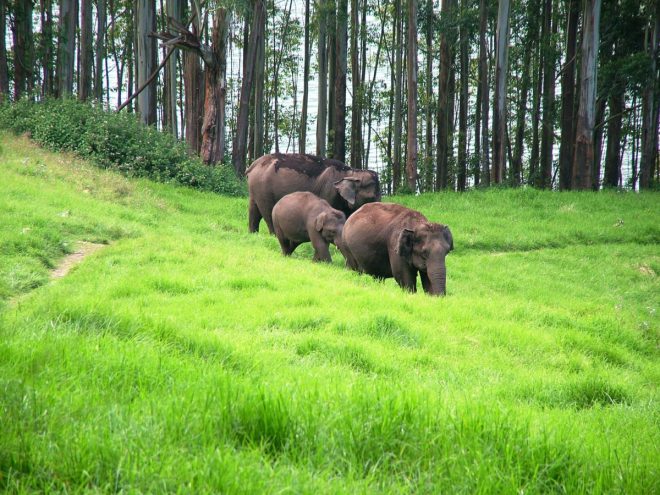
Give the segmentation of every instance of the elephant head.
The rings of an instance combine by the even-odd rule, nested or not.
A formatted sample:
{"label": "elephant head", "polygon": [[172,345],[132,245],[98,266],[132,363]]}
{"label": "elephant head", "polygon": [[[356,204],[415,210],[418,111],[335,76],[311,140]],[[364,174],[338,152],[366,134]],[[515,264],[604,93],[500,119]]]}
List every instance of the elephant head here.
{"label": "elephant head", "polygon": [[381,195],[378,177],[376,173],[368,170],[354,170],[353,174],[333,183],[337,192],[347,203],[352,210],[355,210],[364,204],[371,202],[379,202],[381,199]]}
{"label": "elephant head", "polygon": [[335,210],[333,211],[324,211],[317,216],[315,220],[315,230],[318,231],[325,240],[332,243],[336,243],[336,240],[341,237],[342,230],[347,217],[341,212]]}
{"label": "elephant head", "polygon": [[418,224],[412,229],[403,228],[398,237],[397,247],[397,253],[418,270],[426,274],[430,283],[429,293],[433,295],[444,295],[446,291],[446,272],[445,257],[453,248],[453,238],[450,230],[447,226],[435,223],[423,222]]}

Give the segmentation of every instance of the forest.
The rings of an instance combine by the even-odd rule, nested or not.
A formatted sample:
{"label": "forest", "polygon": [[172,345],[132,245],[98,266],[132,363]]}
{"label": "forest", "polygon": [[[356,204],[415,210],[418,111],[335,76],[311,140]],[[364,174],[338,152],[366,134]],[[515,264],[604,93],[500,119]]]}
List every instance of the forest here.
{"label": "forest", "polygon": [[206,164],[230,163],[239,178],[253,160],[269,152],[301,152],[336,158],[354,167],[378,170],[385,194],[524,185],[553,190],[620,188],[635,190],[653,188],[660,176],[658,161],[660,4],[651,0],[530,0],[526,1],[448,0],[339,0],[295,1],[103,0],[0,0],[0,94],[7,100],[79,99],[113,112],[135,113],[143,123],[175,136]]}

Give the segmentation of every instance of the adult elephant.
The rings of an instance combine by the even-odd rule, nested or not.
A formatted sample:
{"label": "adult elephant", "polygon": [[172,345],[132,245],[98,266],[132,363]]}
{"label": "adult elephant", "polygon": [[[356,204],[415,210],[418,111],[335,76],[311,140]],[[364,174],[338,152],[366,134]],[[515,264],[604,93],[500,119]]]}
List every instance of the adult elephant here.
{"label": "adult elephant", "polygon": [[260,220],[263,218],[268,226],[270,233],[274,233],[272,217],[272,209],[279,200],[289,193],[300,191],[312,192],[329,203],[331,207],[343,212],[348,216],[361,206],[369,202],[380,201],[381,197],[378,175],[374,172],[367,170],[354,170],[338,160],[328,159],[306,154],[289,154],[276,153],[263,156],[254,161],[246,171],[249,193],[249,232],[258,232]]}
{"label": "adult elephant", "polygon": [[416,292],[417,272],[419,272],[424,291],[432,295],[444,295],[446,291],[446,256],[453,248],[453,239],[450,229],[445,225],[429,222],[425,216],[416,211],[397,204],[385,203],[375,203],[362,206],[346,222],[344,226],[341,241],[338,245],[350,268],[380,278],[394,278],[401,287]]}

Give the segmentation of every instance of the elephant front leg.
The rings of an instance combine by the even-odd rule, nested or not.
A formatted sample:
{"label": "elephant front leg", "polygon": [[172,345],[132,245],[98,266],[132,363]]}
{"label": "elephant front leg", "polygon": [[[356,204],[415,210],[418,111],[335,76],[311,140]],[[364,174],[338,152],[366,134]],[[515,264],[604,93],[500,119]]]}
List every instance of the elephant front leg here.
{"label": "elephant front leg", "polygon": [[431,289],[431,283],[429,278],[427,272],[423,271],[420,271],[420,276],[424,292],[429,293],[430,293]]}
{"label": "elephant front leg", "polygon": [[394,254],[390,259],[393,276],[400,287],[414,293],[416,290],[416,280],[417,270],[409,266],[398,254]]}
{"label": "elephant front leg", "polygon": [[249,198],[249,232],[254,233],[258,232],[259,228],[259,224],[262,217],[257,205],[253,198]]}
{"label": "elephant front leg", "polygon": [[319,235],[312,235],[311,238],[311,242],[314,248],[315,252],[313,259],[315,261],[332,262],[331,256],[329,250],[329,244]]}

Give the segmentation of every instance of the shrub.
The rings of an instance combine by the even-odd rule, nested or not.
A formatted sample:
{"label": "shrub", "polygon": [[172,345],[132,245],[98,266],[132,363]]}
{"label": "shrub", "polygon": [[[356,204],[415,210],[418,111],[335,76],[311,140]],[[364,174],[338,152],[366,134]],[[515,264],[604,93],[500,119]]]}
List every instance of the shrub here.
{"label": "shrub", "polygon": [[149,178],[161,182],[172,182],[202,190],[231,195],[245,195],[245,184],[235,176],[232,168],[225,163],[207,167],[200,159],[189,154],[184,143],[180,142],[171,135],[141,124],[134,114],[107,112],[97,105],[82,103],[72,99],[51,100],[35,103],[25,99],[18,102],[0,104],[0,127],[11,130],[18,134],[29,133],[34,140],[46,148],[56,151],[71,151],[94,162],[98,167],[115,169],[129,176]]}

